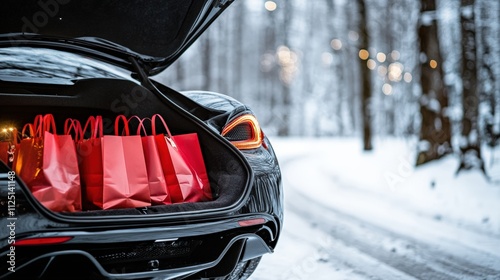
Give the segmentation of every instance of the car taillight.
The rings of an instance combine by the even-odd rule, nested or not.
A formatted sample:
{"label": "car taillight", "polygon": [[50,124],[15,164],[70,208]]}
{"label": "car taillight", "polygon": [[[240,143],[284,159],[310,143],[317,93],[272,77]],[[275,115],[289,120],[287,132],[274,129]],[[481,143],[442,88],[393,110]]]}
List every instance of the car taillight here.
{"label": "car taillight", "polygon": [[258,148],[262,145],[263,139],[263,134],[256,118],[252,115],[247,114],[238,117],[226,125],[222,131],[222,136],[229,140],[235,147],[241,150],[252,149]]}
{"label": "car taillight", "polygon": [[263,218],[257,218],[253,219],[249,219],[243,220],[238,221],[239,226],[243,227],[257,225],[263,224],[267,221]]}
{"label": "car taillight", "polygon": [[24,246],[45,245],[50,245],[63,243],[68,241],[72,239],[74,237],[67,236],[63,236],[65,237],[46,237],[34,238],[30,238],[19,240],[18,240],[13,244],[16,246]]}

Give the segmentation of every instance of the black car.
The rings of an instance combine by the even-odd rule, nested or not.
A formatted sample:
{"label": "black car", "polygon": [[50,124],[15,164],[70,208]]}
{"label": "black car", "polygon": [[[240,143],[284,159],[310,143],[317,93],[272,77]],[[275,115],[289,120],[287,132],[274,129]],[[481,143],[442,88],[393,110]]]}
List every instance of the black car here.
{"label": "black car", "polygon": [[168,120],[172,134],[197,132],[214,200],[202,202],[179,203],[146,207],[68,212],[52,212],[34,198],[26,184],[13,172],[8,163],[0,162],[0,279],[246,279],[255,269],[262,255],[272,252],[277,243],[283,220],[283,196],[280,170],[273,149],[249,107],[225,95],[201,91],[178,92],[150,78],[172,64],[197,38],[232,1],[224,0],[162,0],[140,1],[82,0],[3,0],[0,19],[0,129],[19,128],[39,114],[54,114],[59,129],[65,117],[84,121],[89,115],[100,115],[109,121],[119,115],[147,117],[158,113]]}

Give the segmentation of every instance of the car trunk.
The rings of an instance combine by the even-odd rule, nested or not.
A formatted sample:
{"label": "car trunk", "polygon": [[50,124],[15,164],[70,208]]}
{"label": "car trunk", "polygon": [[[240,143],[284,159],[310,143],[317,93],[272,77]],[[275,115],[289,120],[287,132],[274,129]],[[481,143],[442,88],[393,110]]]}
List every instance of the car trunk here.
{"label": "car trunk", "polygon": [[[1,82],[0,103],[0,125],[12,125],[20,129],[26,123],[31,123],[36,115],[50,113],[54,115],[59,133],[61,133],[66,118],[78,119],[84,124],[89,116],[102,115],[104,120],[104,134],[114,134],[113,122],[116,116],[122,114],[129,116],[136,115],[141,118],[150,117],[154,114],[161,114],[168,124],[173,135],[197,132],[212,191],[213,200],[204,202],[180,203],[139,208],[129,208],[102,210],[84,210],[80,212],[60,213],[64,215],[83,216],[134,215],[195,212],[201,212],[211,210],[230,209],[237,206],[248,193],[248,188],[251,184],[251,171],[244,157],[233,147],[209,128],[199,119],[186,111],[188,110],[197,115],[208,115],[213,114],[209,110],[197,108],[188,100],[183,99],[179,93],[170,89],[166,92],[153,92],[131,81],[115,79],[95,79],[78,80],[72,84],[56,85],[52,84],[30,83]],[[173,103],[168,99],[177,100],[184,100],[183,108]]]}

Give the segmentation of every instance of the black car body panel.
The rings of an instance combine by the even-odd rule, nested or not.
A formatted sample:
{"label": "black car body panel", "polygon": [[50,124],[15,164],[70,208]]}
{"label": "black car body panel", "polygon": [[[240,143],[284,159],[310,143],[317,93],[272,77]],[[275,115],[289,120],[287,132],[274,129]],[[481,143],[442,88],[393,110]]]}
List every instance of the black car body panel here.
{"label": "black car body panel", "polygon": [[0,44],[15,46],[20,45],[42,46],[48,42],[61,48],[71,48],[75,51],[94,51],[88,53],[110,62],[117,63],[132,70],[132,66],[128,59],[131,55],[140,61],[148,75],[154,75],[167,67],[181,55],[198,37],[229,5],[233,1],[209,0],[154,0],[146,2],[137,0],[131,1],[99,0],[55,0],[39,1],[19,0],[9,0],[2,2],[0,33]]}
{"label": "black car body panel", "polygon": [[[95,210],[67,213],[49,211],[35,199],[23,181],[14,174],[8,164],[0,163],[0,279],[43,279],[84,277],[89,279],[191,279],[223,277],[231,273],[238,263],[248,262],[274,250],[282,228],[283,216],[283,195],[280,169],[271,144],[260,130],[252,132],[261,136],[259,146],[240,150],[231,137],[224,137],[224,129],[240,117],[253,114],[249,107],[225,95],[201,91],[178,92],[150,78],[170,65],[210,24],[233,1],[223,0],[156,0],[152,1],[72,0],[49,0],[43,1],[7,0],[0,12],[0,127],[19,127],[33,120],[35,115],[52,113],[61,127],[66,117],[83,121],[91,115],[103,115],[105,134],[112,134],[112,120],[118,115],[148,117],[158,113],[166,119],[173,134],[197,133],[200,143],[214,199],[210,201],[107,210]],[[62,268],[73,271],[73,276],[61,275]]]}
{"label": "black car body panel", "polygon": [[[88,115],[101,114],[110,121],[116,114],[147,116],[159,111],[167,120],[175,120],[170,127],[174,133],[198,132],[215,200],[206,202],[178,204],[140,208],[88,211],[71,213],[54,213],[44,208],[31,194],[20,178],[14,178],[5,164],[0,164],[0,262],[0,278],[11,279],[38,277],[49,279],[62,267],[69,267],[83,274],[90,270],[96,278],[132,279],[158,277],[165,279],[180,277],[211,277],[227,275],[238,262],[254,258],[272,251],[278,240],[283,218],[283,195],[280,169],[271,145],[265,136],[260,147],[249,150],[238,150],[226,139],[220,135],[223,127],[239,116],[252,113],[248,107],[233,99],[220,94],[208,92],[178,92],[152,80],[144,86],[138,81],[126,76],[128,72],[112,71],[97,61],[92,70],[110,73],[80,72],[80,76],[66,77],[73,70],[65,63],[54,63],[50,56],[60,52],[47,49],[45,58],[54,75],[42,67],[43,63],[24,59],[26,69],[33,70],[33,64],[38,66],[35,72],[23,76],[24,71],[13,71],[14,65],[0,62],[0,125],[9,124],[17,127],[32,120],[35,114],[52,113],[60,120],[69,117],[83,120]],[[27,246],[13,246],[12,242],[46,237],[70,237],[69,241],[58,244]],[[14,272],[9,271],[11,255],[15,251]],[[16,54],[0,48],[0,52],[12,56]],[[14,201],[15,206],[9,208],[10,201]],[[55,64],[64,69],[54,70]],[[8,190],[14,185],[14,194]],[[17,52],[22,57],[27,55],[22,52]]]}

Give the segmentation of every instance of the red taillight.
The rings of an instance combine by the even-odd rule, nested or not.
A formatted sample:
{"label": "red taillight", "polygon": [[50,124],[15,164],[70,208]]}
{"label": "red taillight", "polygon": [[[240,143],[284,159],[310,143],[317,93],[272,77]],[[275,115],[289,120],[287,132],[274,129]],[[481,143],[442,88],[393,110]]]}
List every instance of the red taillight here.
{"label": "red taillight", "polygon": [[64,237],[46,237],[34,238],[30,238],[19,240],[14,243],[15,246],[27,246],[46,245],[50,245],[63,243],[68,241],[72,239],[73,237],[66,236]]}
{"label": "red taillight", "polygon": [[[263,134],[256,118],[252,115],[247,114],[238,117],[226,125],[222,131],[222,136],[226,137],[237,148],[242,150],[249,149],[253,149],[257,148],[261,146],[263,141]],[[232,135],[239,135],[239,137],[235,137]]]}
{"label": "red taillight", "polygon": [[242,220],[238,221],[239,226],[244,227],[263,224],[267,221],[263,218],[254,218],[256,219],[252,219]]}

